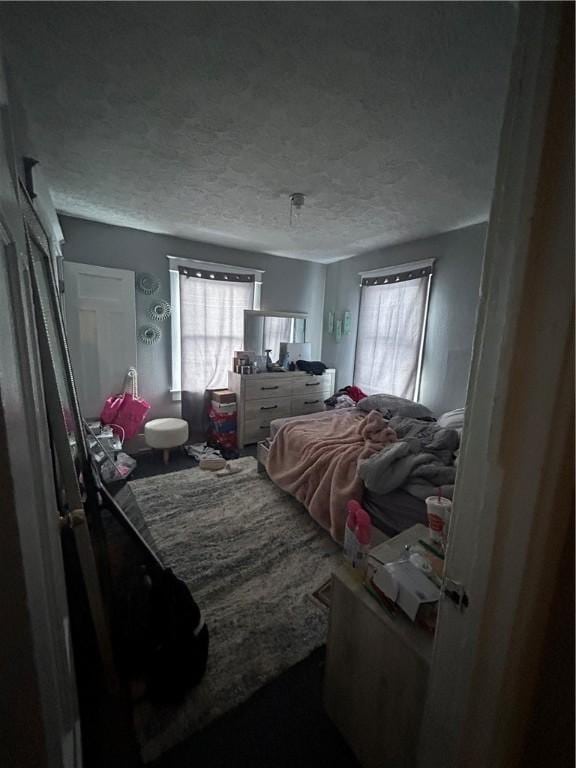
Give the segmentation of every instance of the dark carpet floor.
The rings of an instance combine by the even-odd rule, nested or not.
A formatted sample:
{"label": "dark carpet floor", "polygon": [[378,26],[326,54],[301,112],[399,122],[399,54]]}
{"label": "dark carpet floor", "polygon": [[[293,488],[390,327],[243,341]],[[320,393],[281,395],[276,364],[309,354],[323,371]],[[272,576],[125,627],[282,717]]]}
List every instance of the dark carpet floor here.
{"label": "dark carpet floor", "polygon": [[200,765],[209,768],[361,768],[359,764],[335,727],[324,712],[321,699],[324,649],[319,649],[310,656],[261,689],[246,702],[213,723],[206,729],[175,748],[150,765],[151,768],[195,768]]}
{"label": "dark carpet floor", "polygon": [[[149,765],[149,768],[306,768],[360,768],[360,765],[324,711],[322,700],[322,685],[325,649],[321,648],[258,691],[247,701],[214,722],[202,732],[194,735]],[[174,451],[167,466],[163,465],[160,453],[142,453],[137,456],[138,465],[130,479],[136,479],[192,468],[197,464],[182,451]],[[242,456],[256,456],[256,445],[240,452]]]}
{"label": "dark carpet floor", "polygon": [[[183,449],[172,449],[170,456],[170,462],[166,465],[163,463],[161,451],[146,451],[134,455],[137,461],[137,466],[130,476],[130,480],[135,480],[156,475],[187,469],[197,466],[197,462],[192,458],[187,455]],[[240,453],[241,456],[251,456],[256,457],[256,445],[243,448]]]}

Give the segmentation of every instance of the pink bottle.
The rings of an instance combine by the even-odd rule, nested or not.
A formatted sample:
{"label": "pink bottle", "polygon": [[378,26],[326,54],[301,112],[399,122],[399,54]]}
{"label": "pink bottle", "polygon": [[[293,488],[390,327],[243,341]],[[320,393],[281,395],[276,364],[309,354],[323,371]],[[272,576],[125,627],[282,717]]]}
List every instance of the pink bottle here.
{"label": "pink bottle", "polygon": [[350,500],[347,505],[348,514],[345,528],[344,547],[344,557],[349,563],[355,573],[362,579],[366,569],[367,555],[369,550],[371,538],[371,521],[369,515],[356,500]]}

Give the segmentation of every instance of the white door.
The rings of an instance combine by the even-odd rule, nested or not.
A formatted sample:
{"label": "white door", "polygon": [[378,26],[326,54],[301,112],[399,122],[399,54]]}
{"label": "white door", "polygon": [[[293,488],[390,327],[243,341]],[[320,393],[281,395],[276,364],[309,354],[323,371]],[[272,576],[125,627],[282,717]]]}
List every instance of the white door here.
{"label": "white door", "polygon": [[[566,471],[567,445],[573,445],[574,363],[568,360],[573,344],[574,289],[573,126],[570,121],[573,86],[573,32],[568,24],[561,34],[564,9],[556,3],[519,3],[518,32],[489,228],[465,426],[446,564],[446,576],[464,588],[468,599],[461,609],[445,598],[441,603],[418,764],[432,768],[495,768],[525,765],[523,751],[533,724],[539,670],[548,667],[544,644],[557,574],[573,516],[573,458]],[[555,710],[549,707],[547,717],[552,724]]]}
{"label": "white door", "polygon": [[64,261],[65,313],[71,359],[81,408],[84,416],[89,419],[98,416],[107,397],[122,390],[127,369],[136,365],[136,332],[134,271],[103,267]]}

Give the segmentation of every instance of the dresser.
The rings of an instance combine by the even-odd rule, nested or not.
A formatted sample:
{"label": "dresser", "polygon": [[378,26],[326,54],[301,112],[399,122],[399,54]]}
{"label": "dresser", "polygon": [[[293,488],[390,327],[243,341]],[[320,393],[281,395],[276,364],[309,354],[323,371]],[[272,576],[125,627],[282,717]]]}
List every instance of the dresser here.
{"label": "dresser", "polygon": [[298,372],[243,374],[228,372],[228,388],[236,393],[238,442],[240,447],[257,442],[269,436],[270,422],[275,419],[306,414],[324,410],[324,401],[334,393],[335,377],[335,369],[328,369],[320,376]]}

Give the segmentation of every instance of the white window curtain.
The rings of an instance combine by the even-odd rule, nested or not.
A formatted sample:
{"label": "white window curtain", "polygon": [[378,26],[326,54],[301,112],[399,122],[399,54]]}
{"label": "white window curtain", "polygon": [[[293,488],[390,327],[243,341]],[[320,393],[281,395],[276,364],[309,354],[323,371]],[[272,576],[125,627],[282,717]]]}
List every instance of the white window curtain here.
{"label": "white window curtain", "polygon": [[268,316],[264,320],[264,349],[271,349],[270,356],[273,362],[279,360],[281,342],[292,342],[294,333],[294,318],[288,318]]}
{"label": "white window curtain", "polygon": [[406,269],[401,274],[362,280],[361,299],[355,364],[354,383],[367,394],[386,393],[414,400],[418,394],[421,358],[431,271],[431,267],[426,270],[420,270],[421,276],[408,276]]}
{"label": "white window curtain", "polygon": [[254,282],[235,282],[224,280],[190,277],[181,273],[179,277],[180,301],[181,384],[182,390],[199,395],[204,393],[206,389],[223,388],[227,386],[228,371],[232,369],[233,352],[244,348],[244,309],[253,309],[254,297]]}

